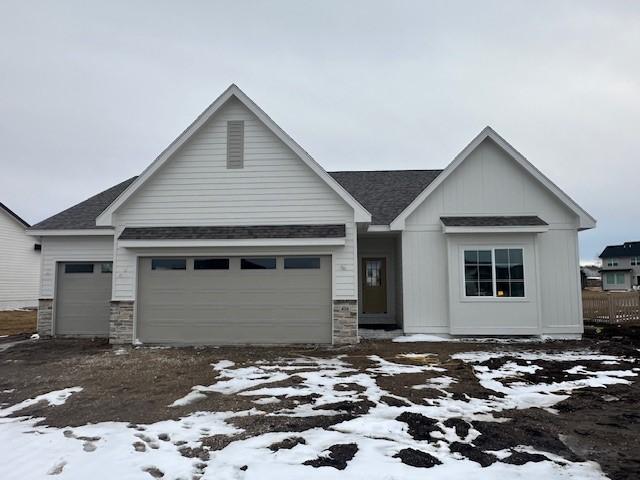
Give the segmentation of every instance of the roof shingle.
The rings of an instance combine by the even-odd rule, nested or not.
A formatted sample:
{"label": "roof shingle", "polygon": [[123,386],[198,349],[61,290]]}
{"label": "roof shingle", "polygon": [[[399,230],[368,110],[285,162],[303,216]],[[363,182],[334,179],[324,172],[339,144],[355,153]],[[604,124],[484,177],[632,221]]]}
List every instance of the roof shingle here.
{"label": "roof shingle", "polygon": [[443,170],[388,170],[386,171],[349,171],[327,172],[340,184],[366,209],[372,214],[372,225],[389,225]]}
{"label": "roof shingle", "polygon": [[345,238],[345,224],[333,224],[331,225],[274,225],[252,226],[196,226],[174,227],[129,227],[124,230],[118,239],[125,240],[148,240],[171,239],[234,239],[281,238]]}
{"label": "roof shingle", "polygon": [[133,177],[65,210],[36,224],[30,228],[34,230],[77,229],[84,229],[107,228],[107,227],[96,227],[96,218],[138,177]]}
{"label": "roof shingle", "polygon": [[444,216],[440,218],[443,224],[447,226],[462,227],[496,227],[519,226],[544,226],[549,225],[537,216]]}
{"label": "roof shingle", "polygon": [[632,241],[630,242],[626,242],[622,245],[613,245],[607,246],[599,256],[601,258],[614,258],[634,256],[640,256],[640,241]]}

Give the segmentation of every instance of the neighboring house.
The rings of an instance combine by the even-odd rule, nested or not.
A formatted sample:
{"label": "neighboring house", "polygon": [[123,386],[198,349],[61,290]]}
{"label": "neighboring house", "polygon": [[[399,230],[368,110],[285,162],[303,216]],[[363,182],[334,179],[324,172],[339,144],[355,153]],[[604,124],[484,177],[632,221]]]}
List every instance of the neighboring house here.
{"label": "neighboring house", "polygon": [[40,245],[34,241],[33,237],[26,233],[25,229],[29,227],[29,224],[0,202],[0,310],[4,310],[38,306],[40,269]]}
{"label": "neighboring house", "polygon": [[230,86],[140,176],[132,178],[32,227],[31,233],[42,239],[43,249],[39,331],[43,335],[108,335],[112,343],[335,343],[357,343],[359,325],[386,324],[411,333],[466,335],[541,335],[577,337],[583,332],[580,292],[577,231],[595,227],[595,220],[488,126],[443,170],[327,172],[235,85]]}
{"label": "neighboring house", "polygon": [[602,287],[602,280],[600,272],[600,267],[595,265],[586,265],[580,267],[581,280],[582,288],[601,289]]}
{"label": "neighboring house", "polygon": [[611,245],[606,247],[600,255],[602,262],[601,273],[603,290],[629,290],[640,285],[640,241],[633,241],[618,245]]}

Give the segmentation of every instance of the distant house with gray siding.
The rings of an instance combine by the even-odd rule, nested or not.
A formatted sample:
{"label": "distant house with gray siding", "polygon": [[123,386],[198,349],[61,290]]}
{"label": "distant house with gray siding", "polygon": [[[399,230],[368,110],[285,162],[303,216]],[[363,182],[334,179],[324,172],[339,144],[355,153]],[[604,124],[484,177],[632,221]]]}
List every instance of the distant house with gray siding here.
{"label": "distant house with gray siding", "polygon": [[618,245],[611,245],[606,247],[600,255],[602,262],[602,266],[600,271],[602,275],[602,286],[603,290],[629,290],[636,288],[640,285],[640,241],[633,241]]}
{"label": "distant house with gray siding", "polygon": [[582,288],[585,289],[585,288],[600,289],[602,288],[602,277],[600,271],[600,267],[595,265],[586,265],[580,267],[581,278]]}
{"label": "distant house with gray siding", "polygon": [[471,335],[539,335],[578,338],[583,332],[577,232],[595,227],[597,221],[492,129],[486,126],[444,169],[327,172],[236,85],[232,85],[140,174],[31,227],[30,233],[42,241],[43,253],[38,328],[41,335],[107,336],[112,343],[189,344],[356,343],[361,327],[384,326],[410,334]]}

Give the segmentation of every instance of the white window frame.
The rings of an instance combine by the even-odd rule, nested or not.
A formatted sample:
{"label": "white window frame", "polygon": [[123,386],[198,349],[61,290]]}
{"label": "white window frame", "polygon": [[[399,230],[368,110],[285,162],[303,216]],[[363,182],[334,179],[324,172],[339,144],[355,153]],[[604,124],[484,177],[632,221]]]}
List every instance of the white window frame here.
{"label": "white window frame", "polygon": [[618,261],[616,258],[612,258],[607,260],[607,266],[609,267],[613,267],[618,266]]}
{"label": "white window frame", "polygon": [[[497,246],[489,245],[460,245],[460,252],[461,278],[461,296],[463,301],[470,302],[525,302],[529,301],[528,295],[529,291],[527,276],[527,269],[525,263],[525,253],[526,249],[524,245],[501,245]],[[524,295],[523,297],[517,297],[497,296],[496,279],[495,249],[518,249],[522,250]],[[465,276],[465,251],[476,251],[479,250],[491,250],[492,282],[493,296],[468,296],[466,293]]]}
{"label": "white window frame", "polygon": [[631,266],[640,266],[640,256],[634,256],[636,257],[631,257]]}

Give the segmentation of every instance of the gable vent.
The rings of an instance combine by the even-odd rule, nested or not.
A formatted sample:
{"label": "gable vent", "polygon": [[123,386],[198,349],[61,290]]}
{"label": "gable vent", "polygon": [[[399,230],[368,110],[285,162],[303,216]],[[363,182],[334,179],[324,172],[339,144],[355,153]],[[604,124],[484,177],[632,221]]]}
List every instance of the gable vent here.
{"label": "gable vent", "polygon": [[244,154],[244,121],[233,120],[227,122],[227,168],[243,168]]}

